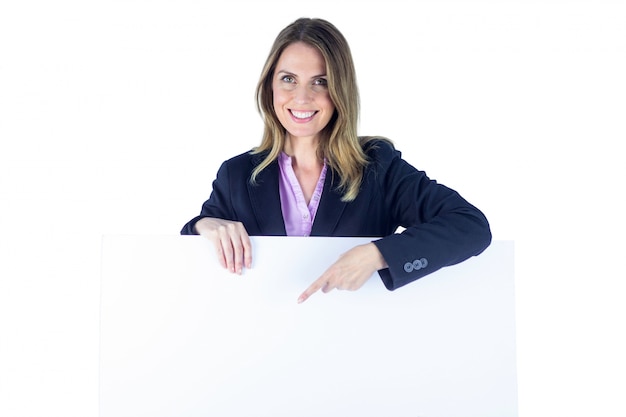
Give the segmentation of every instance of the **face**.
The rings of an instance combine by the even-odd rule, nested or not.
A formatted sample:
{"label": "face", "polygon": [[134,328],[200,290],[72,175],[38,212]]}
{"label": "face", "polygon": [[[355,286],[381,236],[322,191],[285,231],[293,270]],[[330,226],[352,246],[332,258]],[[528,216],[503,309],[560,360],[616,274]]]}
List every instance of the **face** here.
{"label": "face", "polygon": [[335,108],[328,91],[325,61],[318,49],[301,42],[295,42],[284,49],[277,63],[272,84],[274,109],[280,122],[287,132],[289,138],[319,139],[318,135],[332,118]]}

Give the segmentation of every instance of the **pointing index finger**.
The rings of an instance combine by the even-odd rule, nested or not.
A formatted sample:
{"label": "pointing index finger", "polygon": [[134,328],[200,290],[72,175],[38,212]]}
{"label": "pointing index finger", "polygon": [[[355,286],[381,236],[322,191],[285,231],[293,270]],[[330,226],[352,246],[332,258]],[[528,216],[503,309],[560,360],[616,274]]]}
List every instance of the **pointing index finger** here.
{"label": "pointing index finger", "polygon": [[315,281],[299,296],[298,301],[297,299],[298,304],[302,303],[305,301],[313,294],[324,287],[327,283],[325,278],[324,277],[320,277]]}

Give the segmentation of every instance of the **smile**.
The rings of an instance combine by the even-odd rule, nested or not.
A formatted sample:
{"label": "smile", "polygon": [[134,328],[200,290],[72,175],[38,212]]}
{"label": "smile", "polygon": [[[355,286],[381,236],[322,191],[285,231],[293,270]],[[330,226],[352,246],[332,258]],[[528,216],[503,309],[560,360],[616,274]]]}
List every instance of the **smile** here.
{"label": "smile", "polygon": [[293,117],[300,120],[304,120],[309,119],[313,116],[315,115],[316,111],[300,111],[292,110],[290,111]]}

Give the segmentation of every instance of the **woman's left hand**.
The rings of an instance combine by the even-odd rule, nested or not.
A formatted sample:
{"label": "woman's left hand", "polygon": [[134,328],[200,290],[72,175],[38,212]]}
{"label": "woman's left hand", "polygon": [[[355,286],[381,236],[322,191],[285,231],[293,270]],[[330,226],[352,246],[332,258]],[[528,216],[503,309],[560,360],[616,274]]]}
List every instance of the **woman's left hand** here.
{"label": "woman's left hand", "polygon": [[314,282],[302,293],[298,299],[298,304],[306,301],[309,297],[320,289],[325,293],[334,289],[355,291],[362,287],[369,278],[378,270],[388,267],[378,248],[372,243],[357,246],[342,254],[336,262],[332,265]]}

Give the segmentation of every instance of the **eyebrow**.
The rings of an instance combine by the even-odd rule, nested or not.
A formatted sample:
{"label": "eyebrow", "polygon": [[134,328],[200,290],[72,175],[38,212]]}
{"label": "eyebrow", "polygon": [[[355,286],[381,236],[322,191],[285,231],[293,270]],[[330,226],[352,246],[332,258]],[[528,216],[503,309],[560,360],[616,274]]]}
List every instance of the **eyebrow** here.
{"label": "eyebrow", "polygon": [[[276,73],[277,75],[282,73],[283,74],[295,76],[297,77],[297,74],[287,70],[280,70],[276,71]],[[322,74],[315,75],[310,78],[312,79],[324,77],[328,77],[326,73],[322,73]]]}

